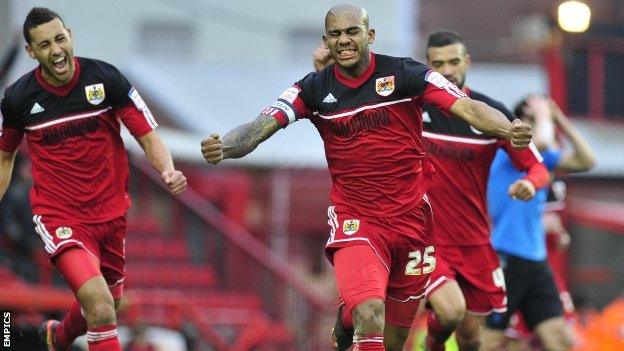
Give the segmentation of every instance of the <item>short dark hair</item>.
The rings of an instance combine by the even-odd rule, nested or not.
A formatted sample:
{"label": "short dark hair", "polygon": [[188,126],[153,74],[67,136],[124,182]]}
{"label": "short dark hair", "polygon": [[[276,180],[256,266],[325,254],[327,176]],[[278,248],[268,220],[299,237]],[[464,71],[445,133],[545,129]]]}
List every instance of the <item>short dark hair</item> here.
{"label": "short dark hair", "polygon": [[524,98],[516,104],[513,111],[515,116],[519,118],[523,117],[525,114],[525,109],[528,105],[528,101],[527,103],[528,98]]}
{"label": "short dark hair", "polygon": [[434,47],[441,47],[453,44],[459,43],[464,44],[463,39],[458,33],[451,31],[445,30],[441,30],[430,34],[428,39],[427,48]]}
{"label": "short dark hair", "polygon": [[59,14],[47,8],[41,7],[34,7],[28,14],[24,22],[23,27],[23,34],[25,39],[28,44],[31,44],[30,30],[42,24],[47,23],[57,18],[62,22],[64,27],[65,27],[64,21]]}

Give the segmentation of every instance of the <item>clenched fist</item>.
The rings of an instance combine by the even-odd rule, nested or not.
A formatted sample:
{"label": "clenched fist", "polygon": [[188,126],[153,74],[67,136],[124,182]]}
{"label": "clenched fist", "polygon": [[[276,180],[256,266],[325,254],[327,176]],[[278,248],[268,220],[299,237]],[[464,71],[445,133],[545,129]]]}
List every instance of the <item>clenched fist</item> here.
{"label": "clenched fist", "polygon": [[162,181],[169,187],[169,190],[172,195],[177,196],[185,190],[187,186],[187,182],[186,178],[181,171],[175,170],[171,171],[162,172],[161,177]]}
{"label": "clenched fist", "polygon": [[313,62],[315,69],[317,72],[334,63],[334,61],[330,54],[330,51],[321,43],[316,49],[313,54]]}
{"label": "clenched fist", "polygon": [[532,182],[526,179],[520,179],[515,182],[509,187],[508,192],[509,196],[515,199],[519,199],[525,201],[532,199],[535,195],[536,191],[535,187]]}
{"label": "clenched fist", "polygon": [[208,163],[215,165],[220,162],[223,158],[223,144],[220,135],[217,133],[213,133],[208,138],[201,140],[201,150],[204,157]]}
{"label": "clenched fist", "polygon": [[516,149],[523,149],[527,147],[531,141],[532,136],[531,127],[528,123],[523,122],[519,119],[515,119],[512,123],[509,131],[510,141],[512,145]]}

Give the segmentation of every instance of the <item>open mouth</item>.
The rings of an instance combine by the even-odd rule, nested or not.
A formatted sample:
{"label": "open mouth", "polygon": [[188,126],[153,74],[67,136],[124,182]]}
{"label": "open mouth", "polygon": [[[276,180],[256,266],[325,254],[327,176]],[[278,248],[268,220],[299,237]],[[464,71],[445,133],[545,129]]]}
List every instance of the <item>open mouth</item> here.
{"label": "open mouth", "polygon": [[67,61],[67,57],[63,56],[65,57],[60,57],[54,60],[53,59],[52,65],[56,73],[60,75],[65,73],[69,70],[68,69],[69,66]]}
{"label": "open mouth", "polygon": [[355,57],[356,53],[357,53],[355,49],[354,49],[348,48],[350,49],[344,49],[338,50],[339,58],[343,60],[351,59],[351,58]]}

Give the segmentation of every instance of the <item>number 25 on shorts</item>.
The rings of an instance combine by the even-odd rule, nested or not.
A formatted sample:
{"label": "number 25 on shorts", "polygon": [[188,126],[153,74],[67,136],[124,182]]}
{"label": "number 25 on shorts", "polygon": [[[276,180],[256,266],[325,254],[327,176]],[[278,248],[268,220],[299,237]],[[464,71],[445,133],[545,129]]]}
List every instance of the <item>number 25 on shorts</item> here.
{"label": "number 25 on shorts", "polygon": [[[435,269],[436,265],[436,259],[433,255],[435,250],[434,246],[427,246],[424,250],[424,254],[419,250],[409,252],[408,256],[411,260],[407,264],[405,270],[405,275],[416,275],[429,274]],[[422,264],[422,267],[418,267]]]}

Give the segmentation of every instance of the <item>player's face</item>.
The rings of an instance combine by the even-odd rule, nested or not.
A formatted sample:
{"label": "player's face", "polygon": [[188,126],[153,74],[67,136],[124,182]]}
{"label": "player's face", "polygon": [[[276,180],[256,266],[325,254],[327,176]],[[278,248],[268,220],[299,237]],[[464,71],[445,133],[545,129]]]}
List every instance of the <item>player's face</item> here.
{"label": "player's face", "polygon": [[358,66],[369,63],[370,45],[374,42],[375,33],[373,29],[368,29],[366,25],[362,19],[362,15],[358,12],[341,12],[328,18],[326,22],[326,33],[323,37],[326,47],[330,50],[330,54],[337,64],[344,68],[357,70]]}
{"label": "player's face", "polygon": [[40,63],[44,78],[51,84],[57,86],[63,85],[70,81],[74,73],[73,50],[73,42],[71,33],[58,18],[53,20],[30,29],[31,43],[25,47],[29,55]]}
{"label": "player's face", "polygon": [[432,47],[428,48],[427,53],[428,62],[429,66],[444,76],[448,80],[460,88],[464,88],[466,73],[470,65],[470,57],[466,52],[464,45],[460,43],[456,43],[441,47]]}

